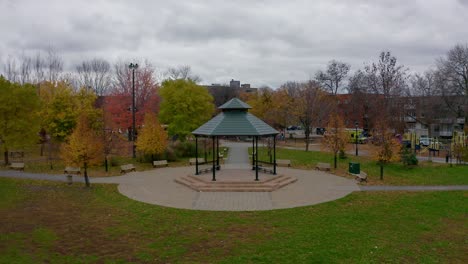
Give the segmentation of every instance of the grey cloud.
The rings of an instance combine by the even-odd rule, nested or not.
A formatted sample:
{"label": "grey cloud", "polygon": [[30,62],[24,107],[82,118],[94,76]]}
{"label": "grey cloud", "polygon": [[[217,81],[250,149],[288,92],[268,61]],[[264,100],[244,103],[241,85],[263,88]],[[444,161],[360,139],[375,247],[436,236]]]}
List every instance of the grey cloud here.
{"label": "grey cloud", "polygon": [[59,50],[68,65],[74,65],[84,59],[99,57],[114,61],[120,58],[147,58],[160,69],[172,65],[188,64],[206,83],[227,82],[233,78],[259,86],[266,84],[277,86],[288,80],[303,80],[313,76],[315,71],[324,67],[329,60],[336,59],[351,63],[354,71],[365,63],[375,61],[380,50],[390,50],[406,66],[421,72],[431,66],[434,61],[455,44],[468,42],[468,28],[466,24],[467,0],[431,1],[382,0],[282,1],[142,1],[133,2],[127,1],[43,1],[19,0],[0,2],[0,29],[2,33],[0,44],[2,59],[9,54],[45,49],[52,45]]}

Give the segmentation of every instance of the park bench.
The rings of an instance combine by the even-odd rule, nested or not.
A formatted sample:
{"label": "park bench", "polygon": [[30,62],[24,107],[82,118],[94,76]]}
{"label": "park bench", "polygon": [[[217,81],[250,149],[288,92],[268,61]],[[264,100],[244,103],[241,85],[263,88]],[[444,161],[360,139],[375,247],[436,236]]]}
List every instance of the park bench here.
{"label": "park bench", "polygon": [[119,166],[121,167],[121,173],[125,173],[131,171],[136,171],[136,169],[134,165],[132,164],[125,164],[127,165],[123,165]]}
{"label": "park bench", "polygon": [[258,167],[259,171],[261,171],[265,173],[275,174],[274,173],[274,172],[272,167],[267,167],[263,165],[259,165]]}
{"label": "park bench", "polygon": [[24,163],[12,162],[10,165],[10,169],[19,170],[24,171],[25,165]]}
{"label": "park bench", "polygon": [[324,163],[321,162],[317,163],[317,164],[315,168],[317,170],[330,171],[331,169],[331,164],[329,163]]}
{"label": "park bench", "polygon": [[355,176],[355,180],[359,182],[363,182],[363,181],[367,182],[367,175],[364,171],[360,171],[360,174],[351,174]]}
{"label": "park bench", "polygon": [[168,164],[167,160],[156,160],[158,161],[153,161],[153,165],[154,169],[156,167],[164,166],[168,166]]}
{"label": "park bench", "polygon": [[[196,163],[196,158],[190,158],[189,160],[189,164],[192,165]],[[203,158],[198,158],[198,164],[200,164],[205,163],[205,159]]]}
{"label": "park bench", "polygon": [[284,165],[290,167],[291,165],[291,161],[289,160],[281,159],[277,159],[276,162],[277,165]]}
{"label": "park bench", "polygon": [[82,173],[80,171],[80,167],[71,167],[67,166],[66,168],[65,166],[64,173],[67,174],[78,174]]}
{"label": "park bench", "polygon": [[199,168],[199,171],[197,172],[202,173],[206,173],[211,172],[213,171],[213,167],[212,166],[208,166],[210,167]]}

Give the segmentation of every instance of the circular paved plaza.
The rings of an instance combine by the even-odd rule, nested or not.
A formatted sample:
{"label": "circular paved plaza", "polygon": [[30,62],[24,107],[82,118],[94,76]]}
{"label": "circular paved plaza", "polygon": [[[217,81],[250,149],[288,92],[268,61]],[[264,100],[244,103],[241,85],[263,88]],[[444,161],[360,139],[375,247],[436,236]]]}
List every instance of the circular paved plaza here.
{"label": "circular paved plaza", "polygon": [[277,173],[296,177],[297,181],[272,192],[198,192],[175,182],[176,178],[193,173],[194,167],[177,167],[173,168],[160,168],[143,172],[134,172],[121,176],[106,178],[94,178],[93,183],[119,183],[118,189],[122,194],[132,199],[148,203],[169,207],[200,210],[239,211],[266,210],[297,207],[316,204],[341,198],[354,191],[359,191],[359,188],[353,180],[347,179],[318,171],[301,170],[279,167]]}

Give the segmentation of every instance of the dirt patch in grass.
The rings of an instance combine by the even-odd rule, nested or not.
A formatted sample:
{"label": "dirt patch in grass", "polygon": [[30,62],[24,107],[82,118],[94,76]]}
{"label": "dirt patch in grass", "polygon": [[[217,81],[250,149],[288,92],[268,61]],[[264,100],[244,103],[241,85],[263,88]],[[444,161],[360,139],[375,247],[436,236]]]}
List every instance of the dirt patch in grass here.
{"label": "dirt patch in grass", "polygon": [[118,224],[113,218],[123,213],[113,208],[93,205],[92,190],[74,187],[66,188],[52,185],[26,186],[21,187],[27,192],[30,198],[7,211],[0,211],[0,218],[3,222],[0,226],[0,234],[13,234],[18,233],[26,235],[21,242],[23,250],[33,255],[37,250],[38,245],[32,242],[30,238],[35,229],[45,227],[55,233],[57,238],[52,247],[54,252],[63,255],[98,255],[113,259],[124,259],[128,261],[133,261],[132,257],[136,251],[135,247],[129,245],[142,243],[141,238],[136,234],[130,233],[117,237],[113,237],[105,230]]}
{"label": "dirt patch in grass", "polygon": [[255,245],[261,241],[267,241],[271,237],[273,232],[271,228],[264,224],[256,226],[257,225],[249,225],[235,224],[222,229],[222,233],[212,233],[198,242],[191,245],[184,257],[187,259],[201,261],[208,256],[212,261],[215,254],[220,259],[232,254],[234,249],[239,247],[239,245],[250,245],[253,249]]}

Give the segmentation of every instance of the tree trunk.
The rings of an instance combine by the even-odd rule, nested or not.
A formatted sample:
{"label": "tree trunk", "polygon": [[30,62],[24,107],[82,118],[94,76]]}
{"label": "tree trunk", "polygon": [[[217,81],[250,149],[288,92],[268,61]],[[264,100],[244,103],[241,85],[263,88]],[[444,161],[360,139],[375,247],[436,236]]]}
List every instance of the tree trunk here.
{"label": "tree trunk", "polygon": [[108,172],[108,159],[106,154],[105,159],[105,171]]}
{"label": "tree trunk", "polygon": [[336,171],[337,168],[337,154],[335,151],[334,156],[334,167]]}
{"label": "tree trunk", "polygon": [[6,167],[9,163],[8,150],[5,150],[4,155],[4,159],[5,165]]}
{"label": "tree trunk", "polygon": [[90,184],[87,172],[87,164],[88,163],[84,162],[84,174],[86,187],[90,187]]}
{"label": "tree trunk", "polygon": [[307,153],[309,150],[309,136],[310,132],[308,128],[306,128],[305,131],[305,137],[306,149],[305,149]]}
{"label": "tree trunk", "polygon": [[382,163],[380,165],[380,180],[383,180],[383,171],[384,167]]}

